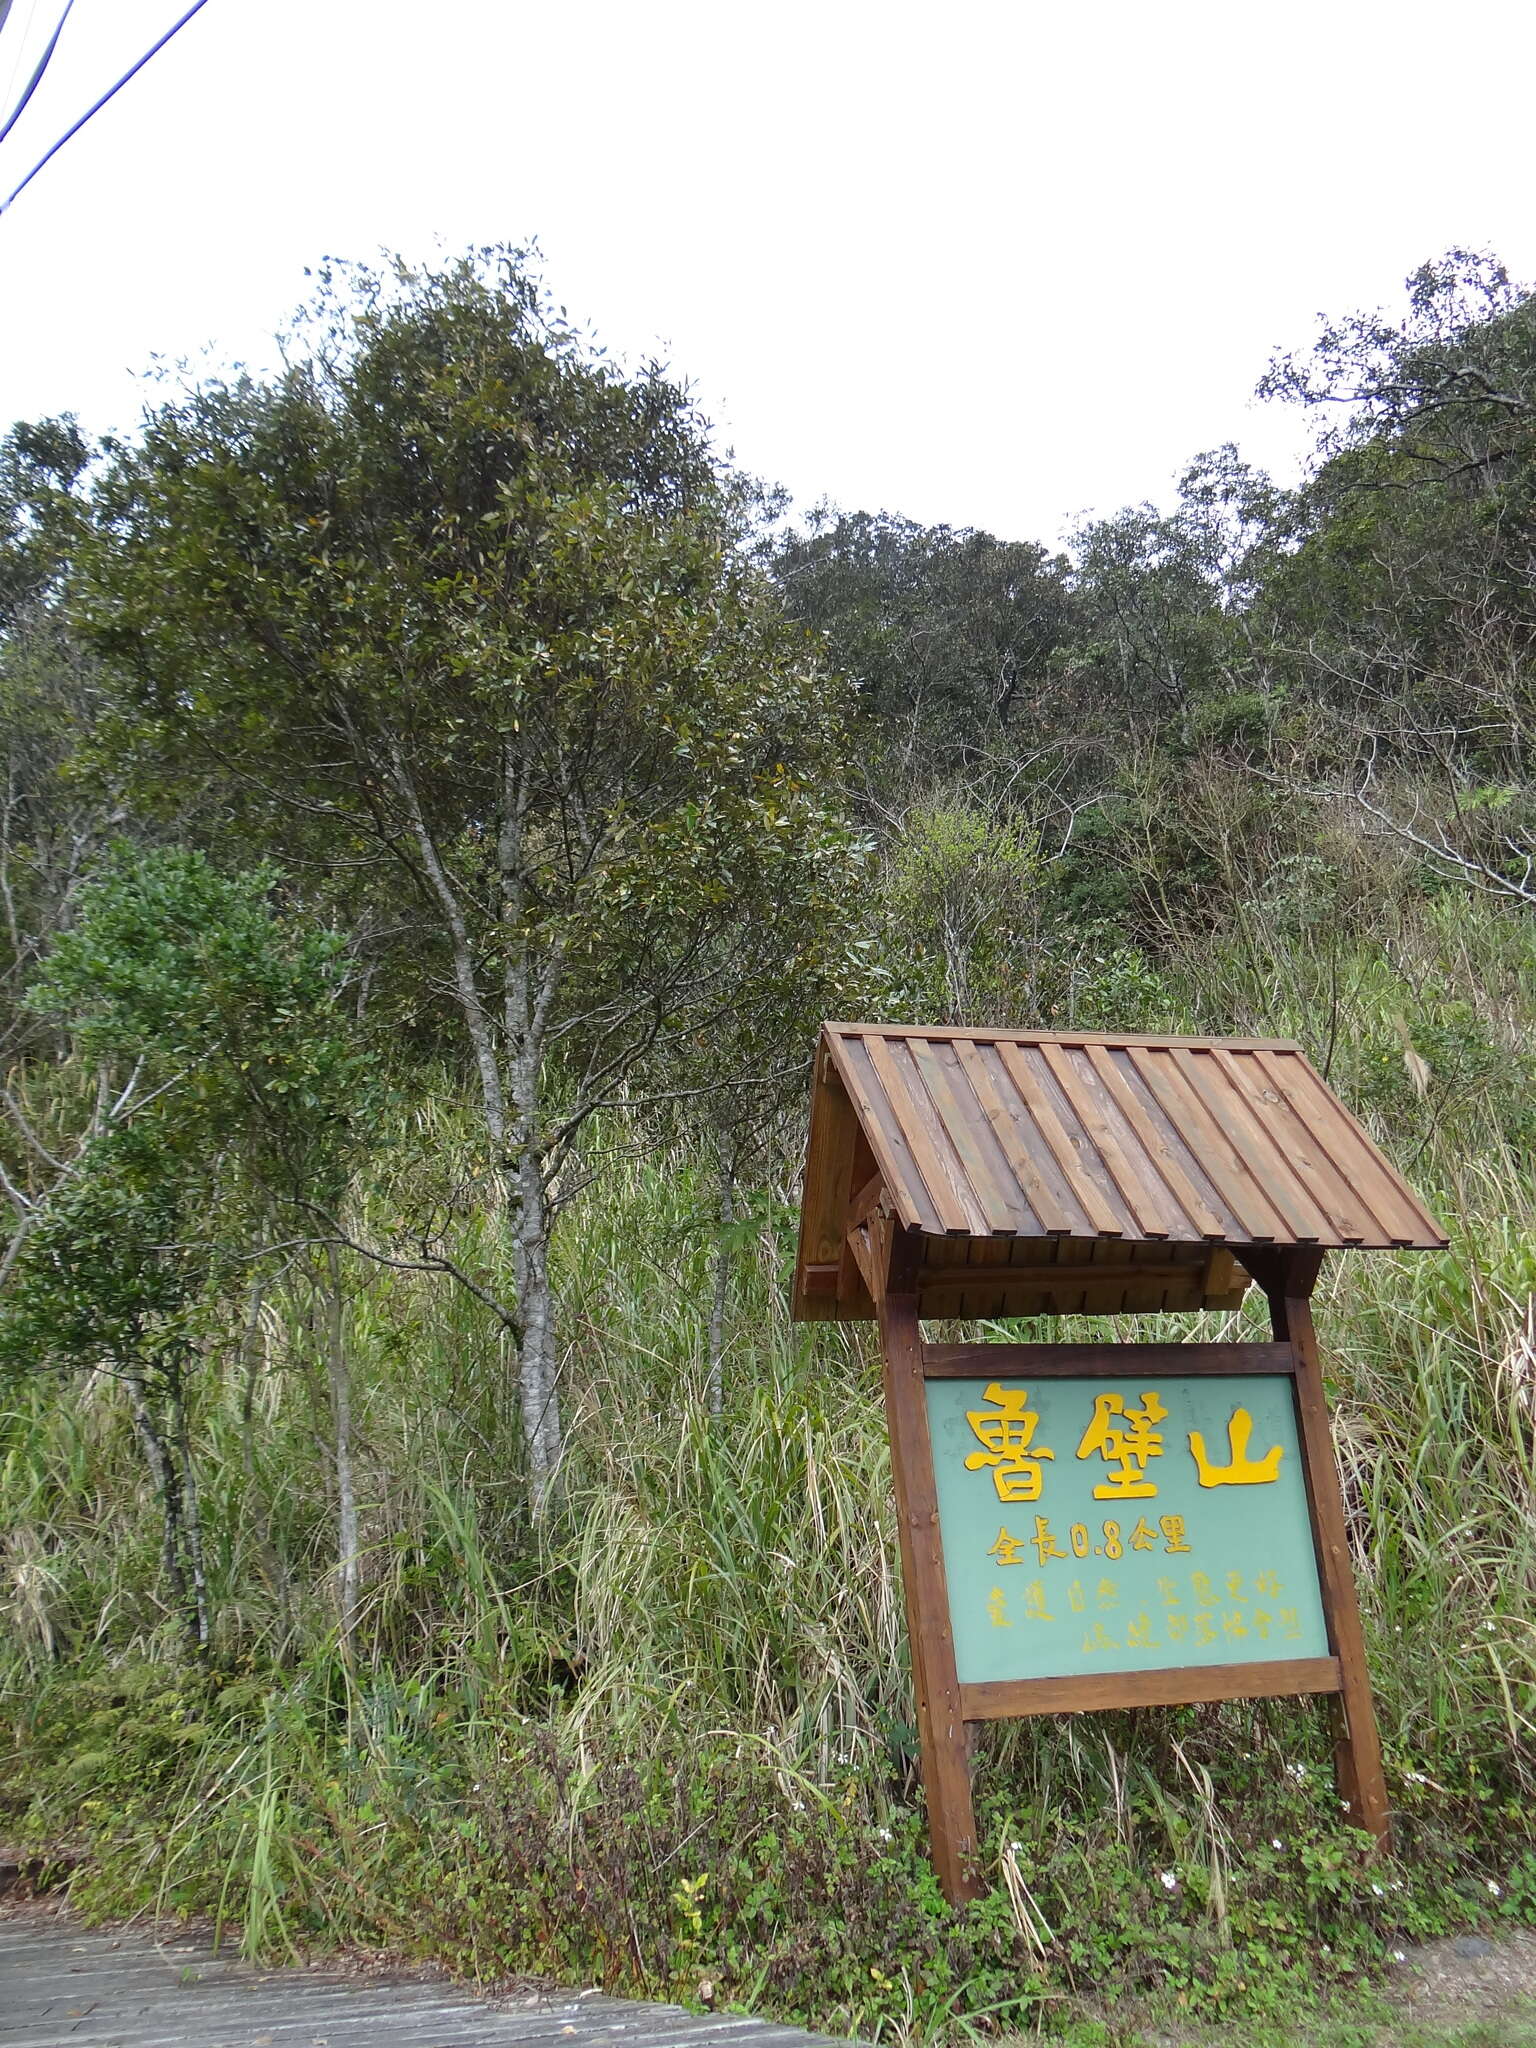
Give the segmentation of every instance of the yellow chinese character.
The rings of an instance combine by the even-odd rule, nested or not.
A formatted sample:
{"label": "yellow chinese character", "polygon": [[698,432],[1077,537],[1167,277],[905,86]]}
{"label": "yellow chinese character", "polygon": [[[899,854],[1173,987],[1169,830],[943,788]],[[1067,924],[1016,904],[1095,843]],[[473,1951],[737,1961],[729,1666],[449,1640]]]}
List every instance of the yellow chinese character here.
{"label": "yellow chinese character", "polygon": [[1298,1611],[1290,1608],[1280,1608],[1278,1617],[1288,1638],[1299,1639],[1302,1635]]}
{"label": "yellow chinese character", "polygon": [[1165,1606],[1176,1607],[1182,1604],[1177,1592],[1177,1581],[1166,1577],[1159,1577],[1156,1582],[1157,1588]]}
{"label": "yellow chinese character", "polygon": [[1049,1558],[1063,1558],[1067,1554],[1056,1542],[1050,1530],[1048,1517],[1038,1515],[1034,1518],[1035,1524],[1035,1532],[1032,1541],[1037,1550],[1039,1561],[1042,1566]]}
{"label": "yellow chinese character", "polygon": [[1277,1598],[1283,1589],[1276,1573],[1272,1571],[1265,1571],[1255,1576],[1254,1584],[1257,1592],[1269,1598]]}
{"label": "yellow chinese character", "polygon": [[1068,1585],[1068,1595],[1069,1603],[1074,1612],[1082,1612],[1086,1609],[1087,1601],[1086,1591],[1081,1580],[1076,1578]]}
{"label": "yellow chinese character", "polygon": [[1151,1632],[1151,1621],[1149,1615],[1144,1611],[1128,1625],[1128,1646],[1147,1649],[1156,1646],[1156,1639]]}
{"label": "yellow chinese character", "polygon": [[1144,1516],[1139,1518],[1130,1538],[1131,1548],[1137,1552],[1155,1548],[1159,1539],[1157,1531],[1151,1527]]}
{"label": "yellow chinese character", "polygon": [[1267,1484],[1276,1481],[1283,1453],[1280,1445],[1274,1445],[1261,1459],[1251,1460],[1247,1454],[1254,1420],[1246,1409],[1240,1406],[1234,1410],[1227,1429],[1229,1461],[1226,1465],[1215,1465],[1209,1460],[1203,1435],[1196,1430],[1188,1433],[1189,1447],[1197,1465],[1199,1484],[1206,1488],[1227,1485]]}
{"label": "yellow chinese character", "polygon": [[1000,1566],[1014,1565],[1022,1562],[1021,1554],[1023,1547],[1022,1541],[1012,1537],[1005,1527],[1000,1529],[996,1541],[986,1554],[996,1560]]}
{"label": "yellow chinese character", "polygon": [[1235,1608],[1223,1618],[1222,1626],[1225,1633],[1237,1639],[1245,1638],[1250,1633],[1239,1608]]}
{"label": "yellow chinese character", "polygon": [[1161,1517],[1159,1525],[1165,1540],[1165,1552],[1171,1554],[1190,1551],[1192,1547],[1186,1540],[1185,1529],[1185,1518],[1181,1516],[1169,1515]]}
{"label": "yellow chinese character", "polygon": [[1103,1577],[1099,1580],[1096,1590],[1097,1605],[1102,1609],[1111,1610],[1116,1606],[1118,1597],[1115,1583],[1107,1577]]}
{"label": "yellow chinese character", "polygon": [[1195,1629],[1195,1641],[1200,1644],[1208,1644],[1217,1641],[1212,1617],[1207,1613],[1201,1612],[1194,1617]]}
{"label": "yellow chinese character", "polygon": [[1123,1396],[1112,1392],[1096,1396],[1093,1416],[1077,1448],[1076,1456],[1083,1460],[1097,1453],[1113,1471],[1092,1490],[1095,1499],[1127,1499],[1155,1497],[1158,1486],[1145,1477],[1149,1458],[1162,1455],[1162,1439],[1154,1427],[1168,1415],[1154,1390],[1143,1390],[1141,1407],[1127,1408]]}
{"label": "yellow chinese character", "polygon": [[1047,1609],[1045,1604],[1046,1596],[1043,1580],[1037,1579],[1029,1584],[1024,1590],[1025,1618],[1050,1621],[1055,1618]]}
{"label": "yellow chinese character", "polygon": [[1183,1641],[1188,1636],[1190,1623],[1188,1616],[1180,1613],[1171,1613],[1165,1617],[1165,1622],[1171,1641]]}
{"label": "yellow chinese character", "polygon": [[1201,1606],[1212,1606],[1219,1603],[1220,1596],[1216,1591],[1209,1575],[1204,1572],[1196,1571],[1191,1573],[1191,1584],[1196,1598]]}
{"label": "yellow chinese character", "polygon": [[1231,1571],[1226,1575],[1225,1584],[1228,1597],[1236,1602],[1246,1603],[1248,1597],[1241,1592],[1243,1581],[1242,1573],[1235,1571]]}
{"label": "yellow chinese character", "polygon": [[1272,1618],[1266,1609],[1256,1608],[1253,1612],[1251,1618],[1255,1632],[1263,1639],[1268,1639]]}
{"label": "yellow chinese character", "polygon": [[1054,1460],[1054,1451],[1043,1446],[1031,1447],[1040,1416],[1028,1408],[1029,1395],[1026,1389],[1005,1390],[995,1381],[987,1387],[984,1398],[997,1405],[998,1412],[967,1411],[967,1419],[974,1434],[986,1449],[969,1455],[964,1462],[968,1471],[992,1468],[998,1498],[1006,1502],[1032,1502],[1041,1498],[1042,1478],[1039,1460]]}
{"label": "yellow chinese character", "polygon": [[992,1626],[996,1627],[1013,1626],[1012,1622],[1006,1617],[1006,1597],[1001,1587],[993,1587],[987,1601],[987,1610]]}
{"label": "yellow chinese character", "polygon": [[1115,1639],[1109,1635],[1103,1623],[1097,1621],[1083,1640],[1082,1648],[1085,1653],[1091,1653],[1103,1649],[1114,1649],[1120,1647]]}

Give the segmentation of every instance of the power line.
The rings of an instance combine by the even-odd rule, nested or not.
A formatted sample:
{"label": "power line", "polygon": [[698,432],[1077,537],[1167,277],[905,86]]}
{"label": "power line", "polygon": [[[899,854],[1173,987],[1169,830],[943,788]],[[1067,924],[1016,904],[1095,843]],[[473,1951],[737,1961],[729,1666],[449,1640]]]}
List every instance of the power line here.
{"label": "power line", "polygon": [[11,0],[4,0],[4,12],[0,14],[0,37],[4,35],[8,23],[10,28],[9,36],[0,45],[7,53],[4,82],[0,96],[8,105],[21,77],[23,63],[32,41],[32,31],[38,12],[40,0],[24,0],[26,14]]}
{"label": "power line", "polygon": [[21,181],[0,204],[1,217],[45,166],[186,24],[206,4],[206,0],[195,1],[173,24],[50,148]]}
{"label": "power line", "polygon": [[75,0],[67,0],[57,24],[11,114],[0,129],[0,143],[4,142],[29,102],[47,69]]}

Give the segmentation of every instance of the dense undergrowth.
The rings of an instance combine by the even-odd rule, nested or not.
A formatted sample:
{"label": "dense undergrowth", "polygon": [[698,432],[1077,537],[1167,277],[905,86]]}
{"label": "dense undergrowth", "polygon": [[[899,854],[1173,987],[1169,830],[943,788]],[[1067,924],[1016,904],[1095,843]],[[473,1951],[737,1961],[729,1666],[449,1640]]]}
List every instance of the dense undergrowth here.
{"label": "dense undergrowth", "polygon": [[[526,252],[498,249],[428,271],[325,266],[269,377],[213,378],[155,408],[135,436],[95,445],[69,419],[20,425],[0,447],[0,1599],[0,1830],[62,1872],[87,1911],[206,1915],[258,1955],[364,1943],[489,1979],[525,1970],[906,2041],[1035,2031],[1102,2041],[1128,2000],[1181,2024],[1235,2016],[1247,2033],[1367,1999],[1380,1965],[1413,1937],[1536,1917],[1536,767],[1536,302],[1492,259],[1453,250],[1409,278],[1406,311],[1325,322],[1310,355],[1278,358],[1261,387],[1325,418],[1308,478],[1284,492],[1226,448],[1196,458],[1170,512],[1137,505],[1080,529],[1070,559],[1029,543],[827,507],[785,534],[774,497],[731,468],[681,386],[610,359],[563,315]],[[952,1913],[929,1871],[872,1333],[788,1323],[804,1062],[831,1006],[902,1022],[1295,1035],[1450,1226],[1446,1253],[1334,1259],[1319,1313],[1397,1833],[1385,1860],[1343,1824],[1318,1702],[1260,1702],[988,1726],[975,1761],[987,1896]],[[1265,1328],[1252,1302],[1210,1337]]]}
{"label": "dense undergrowth", "polygon": [[[0,1430],[0,1522],[6,1546],[4,1829],[21,1844],[82,1857],[72,1894],[88,1910],[213,1915],[261,1954],[362,1942],[488,1977],[526,1970],[902,2039],[1069,2026],[1149,1989],[1196,2017],[1281,2015],[1360,1988],[1396,1946],[1416,1937],[1536,1915],[1536,1334],[1536,1215],[1530,1169],[1535,962],[1528,923],[1449,892],[1396,898],[1374,930],[1330,952],[1265,906],[1137,971],[1141,1025],[1294,1030],[1373,1124],[1453,1230],[1449,1252],[1335,1260],[1319,1302],[1400,1853],[1374,1862],[1338,1812],[1322,1709],[1290,1700],[991,1726],[976,1771],[990,1894],[963,1915],[944,1907],[927,1865],[875,1354],[867,1332],[790,1326],[785,1306],[793,1221],[791,1167],[734,1228],[723,1413],[706,1399],[713,1183],[685,1154],[619,1159],[581,1200],[559,1245],[570,1450],[547,1521],[530,1522],[504,1356],[483,1312],[439,1277],[351,1262],[345,1329],[357,1399],[363,1598],[352,1658],[337,1643],[328,1422],[317,1331],[301,1288],[270,1285],[248,1324],[207,1345],[192,1404],[213,1637],[207,1668],[189,1664],[157,1578],[159,1523],[117,1384],[11,1385]],[[398,1133],[397,1170],[460,1143],[453,1104],[422,1107]],[[383,1169],[352,1197],[364,1239],[393,1199]],[[1432,1070],[1413,1079],[1404,1034]]]}

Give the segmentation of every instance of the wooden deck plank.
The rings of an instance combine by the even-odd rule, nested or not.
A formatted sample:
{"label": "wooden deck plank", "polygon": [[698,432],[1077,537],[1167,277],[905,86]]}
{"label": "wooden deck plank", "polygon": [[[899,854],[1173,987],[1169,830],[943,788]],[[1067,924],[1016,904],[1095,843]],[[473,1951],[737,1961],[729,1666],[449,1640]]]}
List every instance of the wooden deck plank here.
{"label": "wooden deck plank", "polygon": [[5,2048],[225,2048],[308,2048],[319,2037],[335,2048],[548,2048],[808,2048],[835,2048],[827,2038],[741,2014],[691,2014],[680,2007],[558,1989],[493,1999],[451,1983],[345,1976],[338,1970],[274,1969],[243,1962],[179,1931],[162,1941],[145,1929],[87,1930],[65,1916],[23,1906],[0,1910],[0,2043]]}

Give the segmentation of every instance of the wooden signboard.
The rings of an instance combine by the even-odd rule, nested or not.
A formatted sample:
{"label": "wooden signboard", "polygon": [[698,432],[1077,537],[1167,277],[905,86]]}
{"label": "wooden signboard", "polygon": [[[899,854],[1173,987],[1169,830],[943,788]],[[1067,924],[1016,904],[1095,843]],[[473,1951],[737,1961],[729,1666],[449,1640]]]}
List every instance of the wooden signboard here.
{"label": "wooden signboard", "polygon": [[[878,1319],[932,1852],[946,1895],[958,1902],[980,1891],[967,1726],[993,1718],[1273,1695],[1326,1694],[1334,1705],[1339,1790],[1355,1823],[1384,1840],[1388,1815],[1345,1519],[1309,1302],[1327,1249],[1344,1244],[1423,1247],[1445,1243],[1437,1224],[1294,1048],[1283,1044],[913,1031],[875,1026],[826,1026],[819,1058],[796,1285],[796,1315]],[[1269,1296],[1271,1343],[1098,1344],[925,1343],[922,1320],[1236,1305],[1251,1279]]]}

